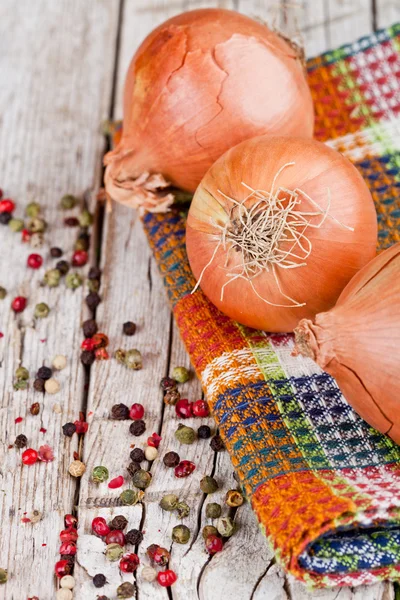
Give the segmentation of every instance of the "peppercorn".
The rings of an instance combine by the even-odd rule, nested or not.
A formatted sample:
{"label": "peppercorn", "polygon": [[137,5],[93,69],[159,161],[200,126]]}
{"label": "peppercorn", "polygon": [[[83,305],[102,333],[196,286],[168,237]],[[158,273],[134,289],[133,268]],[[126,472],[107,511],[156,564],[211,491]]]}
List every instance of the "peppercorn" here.
{"label": "peppercorn", "polygon": [[211,494],[218,490],[218,486],[219,487],[217,482],[213,477],[209,476],[205,476],[201,479],[200,483],[200,487],[203,492],[207,494]]}
{"label": "peppercorn", "polygon": [[230,490],[226,493],[225,500],[226,504],[231,507],[238,507],[242,505],[244,501],[244,498],[241,492],[237,490]]}
{"label": "peppercorn", "polygon": [[158,451],[155,447],[151,446],[147,446],[145,450],[145,456],[146,460],[150,461],[150,462],[155,460],[156,459],[158,455]]}
{"label": "peppercorn", "polygon": [[92,475],[92,481],[97,484],[97,483],[101,483],[106,481],[109,477],[109,472],[107,468],[103,466],[98,466],[93,468]]}
{"label": "peppercorn", "polygon": [[190,537],[190,529],[185,525],[181,524],[174,527],[173,526],[172,533],[172,538],[174,542],[181,544],[185,544],[189,541]]}
{"label": "peppercorn", "polygon": [[93,221],[93,215],[86,209],[84,209],[77,219],[79,219],[79,223],[81,227],[88,227],[92,225]]}
{"label": "peppercorn", "polygon": [[95,600],[110,600],[109,597],[108,597],[104,595],[100,595],[102,596],[97,596],[97,599]]}
{"label": "peppercorn", "polygon": [[14,444],[17,448],[21,449],[27,446],[27,437],[23,434],[19,434],[16,438]]}
{"label": "peppercorn", "polygon": [[142,357],[140,352],[136,349],[126,350],[118,349],[115,354],[115,357],[117,361],[125,366],[130,369],[135,370],[140,370],[142,367]]}
{"label": "peppercorn", "polygon": [[173,368],[172,374],[172,378],[178,382],[179,383],[184,383],[188,381],[190,376],[189,371],[184,367],[180,366]]}
{"label": "peppercorn", "polygon": [[78,273],[72,272],[66,276],[66,278],[65,282],[67,287],[74,290],[81,286],[83,282],[83,279]]}
{"label": "peppercorn", "polygon": [[[39,414],[40,410],[40,404],[37,402],[36,402],[32,404],[30,408],[30,413],[35,416],[35,415]],[[43,384],[44,386],[44,383]]]}
{"label": "peppercorn", "polygon": [[186,518],[190,513],[190,509],[189,505],[186,502],[182,501],[177,504],[176,509],[175,509],[180,519]]}
{"label": "peppercorn", "polygon": [[31,219],[30,219],[27,224],[27,229],[32,233],[43,233],[47,228],[47,222],[42,218],[36,217]]}
{"label": "peppercorn", "polygon": [[84,366],[88,366],[92,365],[95,360],[95,353],[92,351],[83,351],[80,356],[81,361]]}
{"label": "peppercorn", "polygon": [[36,378],[34,381],[34,382],[33,386],[36,391],[41,392],[43,393],[45,390],[45,380],[44,380],[40,378]]}
{"label": "peppercorn", "polygon": [[209,518],[213,519],[218,518],[221,516],[222,508],[221,510],[221,505],[217,503],[209,503],[206,507],[206,517]]}
{"label": "peppercorn", "polygon": [[211,449],[216,452],[219,452],[225,450],[225,446],[223,441],[220,435],[216,434],[211,440],[210,445]]}
{"label": "peppercorn", "polygon": [[[60,588],[56,593],[56,597],[55,595],[56,600],[71,600],[73,599],[73,595],[71,591],[71,590],[64,588]],[[33,600],[37,599],[37,597],[33,597]]]}
{"label": "peppercorn", "polygon": [[18,380],[28,380],[29,378],[29,371],[24,367],[22,366],[16,369],[15,375]]}
{"label": "peppercorn", "polygon": [[52,247],[50,250],[50,254],[52,258],[58,258],[62,256],[63,252],[60,248],[56,247]]}
{"label": "peppercorn", "polygon": [[94,319],[90,319],[85,321],[82,325],[82,327],[85,338],[90,338],[94,336],[97,332],[98,330],[98,326],[95,320]]}
{"label": "peppercorn", "polygon": [[123,333],[128,336],[132,336],[135,334],[136,330],[136,325],[134,322],[128,321],[123,324]]}
{"label": "peppercorn", "polygon": [[9,223],[12,218],[12,214],[9,212],[3,212],[1,213],[0,214],[0,224],[6,225],[10,224]]}
{"label": "peppercorn", "polygon": [[128,522],[126,518],[122,515],[118,515],[113,518],[109,524],[110,529],[115,530],[120,530],[122,531],[127,526]]}
{"label": "peppercorn", "polygon": [[51,269],[45,272],[44,279],[45,284],[49,287],[56,287],[58,286],[60,281],[61,273],[56,267],[55,269]]}
{"label": "peppercorn", "polygon": [[209,426],[205,425],[203,425],[198,428],[197,433],[199,439],[206,439],[210,438],[211,434],[211,430]]}
{"label": "peppercorn", "polygon": [[130,433],[135,436],[139,436],[141,435],[145,432],[146,428],[145,422],[142,420],[138,420],[132,422],[129,429]]}
{"label": "peppercorn", "polygon": [[21,232],[24,227],[24,222],[22,219],[12,218],[11,218],[8,223],[9,228],[14,232]]}
{"label": "peppercorn", "polygon": [[61,588],[69,589],[71,590],[74,588],[75,584],[75,580],[72,575],[67,575],[62,578],[61,577],[60,584]]}
{"label": "peppercorn", "polygon": [[100,281],[96,280],[88,280],[87,283],[88,288],[89,292],[98,292],[100,288]]}
{"label": "peppercorn", "polygon": [[69,473],[74,477],[80,477],[85,473],[86,469],[85,464],[78,460],[74,460],[71,464],[69,468]]}
{"label": "peppercorn", "polygon": [[32,202],[27,205],[25,209],[25,213],[27,217],[33,218],[37,217],[40,213],[40,205],[36,202]]}
{"label": "peppercorn", "polygon": [[139,463],[133,462],[132,462],[128,465],[127,470],[131,477],[141,468]]}
{"label": "peppercorn", "polygon": [[174,406],[180,400],[181,396],[179,391],[175,388],[176,389],[171,389],[165,392],[163,399],[165,404]]}
{"label": "peppercorn", "polygon": [[64,224],[68,227],[75,227],[79,226],[79,220],[75,217],[68,217],[64,219]]}
{"label": "peppercorn", "polygon": [[63,355],[58,355],[56,356],[55,356],[52,362],[52,365],[55,370],[63,370],[67,365],[67,358]]}
{"label": "peppercorn", "polygon": [[66,275],[69,271],[70,266],[68,262],[64,260],[63,260],[56,262],[56,267],[62,276]]}
{"label": "peppercorn", "polygon": [[163,511],[174,511],[176,508],[179,501],[179,497],[173,494],[167,494],[162,497],[159,504]]}
{"label": "peppercorn", "polygon": [[122,420],[129,419],[129,409],[125,404],[121,403],[114,405],[111,410],[111,418],[115,420]]}
{"label": "peppercorn", "polygon": [[141,572],[141,576],[143,580],[147,582],[151,582],[155,581],[157,575],[157,571],[153,568],[149,566],[145,566],[142,570]]}
{"label": "peppercorn", "polygon": [[170,377],[163,377],[160,382],[160,385],[164,392],[169,391],[167,390],[175,389],[177,385],[177,381],[174,379]]}
{"label": "peppercorn", "polygon": [[92,580],[95,587],[98,588],[104,587],[105,583],[106,585],[107,580],[104,574],[96,574],[93,578]]}
{"label": "peppercorn", "polygon": [[93,311],[97,308],[101,301],[101,299],[99,295],[95,292],[90,292],[86,297],[85,301],[89,309]]}
{"label": "peppercorn", "polygon": [[75,207],[78,202],[78,198],[70,194],[66,194],[61,198],[60,203],[60,207],[64,210],[70,210]]}
{"label": "peppercorn", "polygon": [[133,462],[140,463],[145,460],[145,456],[143,450],[139,448],[135,448],[131,451],[130,456],[130,457]]}
{"label": "peppercorn", "polygon": [[122,555],[124,551],[122,546],[116,543],[111,543],[106,546],[106,549],[105,554],[107,559],[113,562],[119,560]]}
{"label": "peppercorn", "polygon": [[47,380],[51,378],[52,374],[52,369],[48,367],[44,366],[43,366],[39,368],[36,374],[36,377],[40,379]]}
{"label": "peppercorn", "polygon": [[138,501],[138,493],[131,489],[126,489],[120,494],[119,498],[122,504],[127,506],[131,506],[136,504]]}
{"label": "peppercorn", "polygon": [[7,570],[0,568],[0,584],[3,584],[7,582],[8,577]]}
{"label": "peppercorn", "polygon": [[202,536],[205,541],[209,535],[214,535],[218,536],[218,531],[215,526],[208,525],[204,527],[202,531]]}
{"label": "peppercorn", "polygon": [[139,469],[133,476],[132,478],[132,482],[134,486],[142,490],[146,489],[150,484],[151,482],[152,477],[151,473],[148,472],[143,469]]}
{"label": "peppercorn", "polygon": [[28,389],[29,385],[28,381],[24,380],[17,380],[13,385],[14,390],[18,391],[19,390],[24,390]]}
{"label": "peppercorn", "polygon": [[2,300],[6,297],[7,293],[6,289],[5,288],[0,286],[0,300]]}
{"label": "peppercorn", "polygon": [[34,312],[34,317],[37,318],[45,318],[49,315],[50,309],[46,303],[40,303],[36,305]]}
{"label": "peppercorn", "polygon": [[43,246],[44,241],[44,237],[43,233],[37,232],[38,233],[34,233],[30,234],[29,238],[30,244],[32,248],[39,248]]}
{"label": "peppercorn", "polygon": [[142,532],[136,529],[132,529],[127,532],[125,536],[126,542],[127,543],[136,546],[140,544],[143,540],[143,536],[144,537]]}
{"label": "peppercorn", "polygon": [[178,454],[175,452],[171,451],[167,453],[166,453],[163,459],[164,465],[167,467],[172,468],[176,467],[179,463],[180,462],[180,458]]}
{"label": "peppercorn", "polygon": [[120,599],[132,598],[135,594],[135,585],[129,582],[124,582],[124,583],[120,585],[117,589],[117,598]]}
{"label": "peppercorn", "polygon": [[175,437],[180,443],[185,444],[191,444],[195,441],[196,437],[196,434],[193,428],[186,426],[182,424],[179,424],[177,429],[175,433]]}
{"label": "peppercorn", "polygon": [[235,524],[230,517],[223,517],[218,519],[217,524],[217,529],[219,534],[223,537],[231,537],[235,531],[236,530],[236,526]]}
{"label": "peppercorn", "polygon": [[44,388],[45,386],[45,392],[49,393],[50,394],[55,394],[59,392],[61,387],[59,382],[55,379],[53,378],[49,378],[51,379],[45,380]]}

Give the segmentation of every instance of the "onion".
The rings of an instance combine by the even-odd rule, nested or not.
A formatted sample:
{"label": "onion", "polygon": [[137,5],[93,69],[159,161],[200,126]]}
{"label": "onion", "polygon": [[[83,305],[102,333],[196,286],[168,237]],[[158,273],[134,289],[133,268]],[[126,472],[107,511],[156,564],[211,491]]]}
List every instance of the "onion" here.
{"label": "onion", "polygon": [[224,154],[205,175],[193,198],[187,221],[187,251],[192,270],[206,296],[224,313],[244,325],[273,332],[291,332],[300,320],[332,307],[346,284],[376,254],[377,220],[373,202],[367,186],[354,166],[343,156],[322,143],[298,138],[275,138],[261,136],[241,143]]}
{"label": "onion", "polygon": [[319,314],[312,320],[302,320],[295,332],[297,350],[300,354],[311,357],[326,371],[334,377],[347,400],[368,423],[380,431],[389,435],[396,443],[400,443],[400,272],[400,242],[380,254],[360,271],[350,282],[342,292],[335,307],[328,312]]}
{"label": "onion", "polygon": [[150,210],[166,210],[173,200],[173,196],[160,198],[156,192],[170,184],[193,193],[206,171],[223,152],[243,140],[263,133],[312,137],[314,117],[311,96],[301,58],[294,47],[264,25],[236,12],[218,9],[201,9],[181,14],[167,21],[152,32],[144,41],[132,59],[125,81],[123,133],[122,138],[116,149],[106,155],[105,187],[110,197],[135,207],[142,206]]}

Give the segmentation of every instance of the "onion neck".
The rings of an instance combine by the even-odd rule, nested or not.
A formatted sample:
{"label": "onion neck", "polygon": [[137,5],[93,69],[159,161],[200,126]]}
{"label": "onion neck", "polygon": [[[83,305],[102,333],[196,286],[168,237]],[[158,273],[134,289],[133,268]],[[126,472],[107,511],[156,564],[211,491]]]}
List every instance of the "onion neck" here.
{"label": "onion neck", "polygon": [[301,320],[294,331],[295,337],[295,353],[314,360],[322,369],[326,369],[330,362],[336,358],[334,347],[334,339],[331,333],[334,329],[332,321],[333,313],[321,313],[315,317],[314,322],[310,320],[306,319]]}

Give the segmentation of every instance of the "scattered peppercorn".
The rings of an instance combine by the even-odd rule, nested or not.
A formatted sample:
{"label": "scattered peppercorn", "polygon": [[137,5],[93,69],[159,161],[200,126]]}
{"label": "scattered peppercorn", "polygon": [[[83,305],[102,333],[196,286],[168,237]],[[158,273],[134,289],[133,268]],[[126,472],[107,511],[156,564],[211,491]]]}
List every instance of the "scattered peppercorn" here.
{"label": "scattered peppercorn", "polygon": [[223,542],[221,538],[215,535],[210,535],[206,538],[205,543],[206,549],[209,554],[214,554],[221,551],[223,548]]}
{"label": "scattered peppercorn", "polygon": [[7,293],[6,289],[5,288],[0,286],[0,300],[2,300],[6,297]]}
{"label": "scattered peppercorn", "polygon": [[43,393],[45,390],[45,380],[44,380],[40,378],[36,378],[34,381],[34,382],[33,386],[36,391],[41,392]]}
{"label": "scattered peppercorn", "polygon": [[88,278],[92,280],[95,279],[100,279],[101,277],[101,271],[98,267],[94,266],[92,267],[91,267],[88,274]]}
{"label": "scattered peppercorn", "polygon": [[101,483],[106,481],[109,477],[109,472],[107,468],[103,466],[98,466],[93,468],[92,475],[92,481],[97,484],[97,483]]}
{"label": "scattered peppercorn", "polygon": [[75,217],[68,217],[64,219],[64,224],[68,227],[75,227],[79,226],[79,220]]}
{"label": "scattered peppercorn", "polygon": [[221,505],[217,503],[209,503],[206,507],[206,517],[209,518],[213,519],[218,518],[221,516],[222,508],[221,510]]}
{"label": "scattered peppercorn", "polygon": [[65,575],[60,581],[61,588],[69,589],[71,590],[74,588],[75,584],[75,579],[70,575]]}
{"label": "scattered peppercorn", "polygon": [[[60,588],[56,593],[56,597],[55,595],[56,600],[72,600],[73,596],[71,590],[64,588]],[[38,600],[37,596],[30,600]]]}
{"label": "scattered peppercorn", "polygon": [[218,519],[217,526],[218,533],[223,537],[231,537],[234,533],[236,529],[236,525],[230,517],[223,517]]}
{"label": "scattered peppercorn", "polygon": [[23,434],[19,434],[16,438],[14,444],[17,448],[21,449],[27,446],[27,437]]}
{"label": "scattered peppercorn", "polygon": [[69,271],[70,266],[68,262],[64,260],[63,260],[56,262],[56,267],[62,276],[66,275]]}
{"label": "scattered peppercorn", "polygon": [[49,315],[50,309],[46,303],[40,303],[35,306],[34,315],[35,318],[45,318]]}
{"label": "scattered peppercorn", "polygon": [[182,519],[187,517],[190,513],[190,509],[189,505],[186,502],[182,501],[177,504],[176,509],[175,509],[178,515],[178,517]]}
{"label": "scattered peppercorn", "polygon": [[33,253],[28,256],[27,261],[27,266],[35,270],[40,268],[41,267],[43,263],[43,259],[42,258],[39,254]]}
{"label": "scattered peppercorn", "polygon": [[225,446],[223,441],[219,434],[217,434],[211,439],[210,446],[213,451],[218,452],[225,450]]}
{"label": "scattered peppercorn", "polygon": [[226,493],[225,500],[226,504],[231,507],[238,507],[242,505],[244,501],[244,498],[241,492],[237,490],[230,490]]}
{"label": "scattered peppercorn", "polygon": [[14,382],[13,386],[15,391],[21,390],[27,390],[29,385],[27,380],[16,380],[18,381]]}
{"label": "scattered peppercorn", "polygon": [[189,371],[184,367],[180,366],[173,368],[172,374],[172,378],[178,382],[179,383],[184,383],[188,381],[190,376]]}
{"label": "scattered peppercorn", "polygon": [[89,309],[92,311],[96,310],[101,301],[101,299],[99,295],[95,292],[90,292],[86,297],[85,301]]}
{"label": "scattered peppercorn", "polygon": [[125,404],[121,403],[114,405],[111,410],[111,418],[115,420],[124,420],[129,419],[129,408]]}
{"label": "scattered peppercorn", "polygon": [[95,320],[91,319],[85,321],[82,325],[82,327],[85,338],[90,338],[94,336],[97,332],[98,330],[98,326]]}
{"label": "scattered peppercorn", "polygon": [[[30,241],[30,244],[32,248],[38,248],[42,247],[44,242],[44,238],[43,233],[38,232],[36,233],[29,233],[29,237],[28,240],[22,240],[25,241]],[[24,229],[21,234],[24,235]]]}
{"label": "scattered peppercorn", "polygon": [[23,312],[25,309],[27,304],[27,300],[25,297],[21,296],[17,296],[12,300],[11,307],[14,312],[17,313]]}
{"label": "scattered peppercorn", "polygon": [[124,552],[122,546],[116,543],[112,543],[107,545],[105,553],[106,557],[106,558],[112,562],[119,560],[123,553]]}
{"label": "scattered peppercorn", "polygon": [[210,413],[209,408],[207,401],[201,399],[194,402],[193,403],[192,407],[193,415],[197,417],[205,417],[209,416]]}
{"label": "scattered peppercorn", "polygon": [[58,355],[56,356],[55,356],[52,362],[52,365],[55,370],[63,370],[67,365],[67,358],[63,355]]}
{"label": "scattered peppercorn", "polygon": [[[6,569],[0,568],[0,584],[2,584],[6,583],[8,578],[8,574]],[[6,213],[1,213],[4,214]]]}
{"label": "scattered peppercorn", "polygon": [[209,426],[205,425],[203,425],[198,428],[197,433],[199,439],[206,439],[210,438],[211,434],[211,430]]}
{"label": "scattered peppercorn", "polygon": [[45,220],[41,218],[37,217],[30,219],[27,224],[27,229],[32,233],[42,233],[46,230],[47,226],[47,224]]}
{"label": "scattered peppercorn", "polygon": [[93,585],[97,588],[105,587],[103,586],[106,584],[107,580],[104,574],[96,574],[93,578]]}
{"label": "scattered peppercorn", "polygon": [[126,506],[131,506],[136,504],[139,500],[138,493],[131,489],[126,489],[120,494],[119,498],[122,504]]}
{"label": "scattered peppercorn", "polygon": [[175,494],[165,494],[161,499],[159,504],[163,511],[174,511],[178,505],[179,499]]}
{"label": "scattered peppercorn", "polygon": [[167,391],[171,389],[175,389],[177,384],[176,380],[170,377],[165,377],[161,379],[160,384],[161,388],[165,391]]}
{"label": "scattered peppercorn", "polygon": [[55,269],[51,269],[45,272],[44,279],[45,284],[49,287],[57,287],[59,284],[61,276],[61,272],[56,267]]}
{"label": "scattered peppercorn", "polygon": [[45,392],[49,393],[50,394],[55,394],[59,392],[61,387],[59,382],[55,379],[53,378],[49,378],[51,379],[45,380],[44,388],[45,386]]}
{"label": "scattered peppercorn", "polygon": [[218,531],[215,526],[208,525],[204,527],[202,531],[202,536],[205,541],[210,535],[218,535]]}
{"label": "scattered peppercorn", "polygon": [[80,357],[81,361],[84,366],[88,366],[92,365],[95,360],[95,353],[92,351],[83,351]]}
{"label": "scattered peppercorn", "polygon": [[175,433],[175,437],[180,443],[185,444],[191,444],[195,441],[196,437],[196,434],[193,428],[186,426],[182,424],[179,424],[177,429]]}
{"label": "scattered peppercorn", "polygon": [[186,525],[180,524],[181,525],[176,525],[172,530],[172,538],[174,542],[181,544],[185,544],[189,541],[190,537],[190,530]]}
{"label": "scattered peppercorn", "polygon": [[72,272],[66,276],[66,278],[65,282],[67,287],[74,290],[81,286],[83,282],[82,278],[78,273]]}
{"label": "scattered peppercorn", "polygon": [[88,280],[87,283],[88,288],[89,292],[98,292],[100,288],[100,281],[98,280],[92,279],[94,280]]}
{"label": "scattered peppercorn", "polygon": [[134,370],[140,370],[142,367],[142,358],[141,354],[137,349],[133,349],[125,351],[125,350],[120,349],[116,351],[115,356],[118,362],[119,362],[128,368]]}
{"label": "scattered peppercorn", "polygon": [[62,256],[63,252],[59,247],[52,247],[50,250],[50,254],[52,258],[58,258]]}
{"label": "scattered peppercorn", "polygon": [[143,450],[139,448],[134,448],[130,453],[130,457],[133,462],[140,463],[144,461],[145,460],[145,456]]}
{"label": "scattered peppercorn", "polygon": [[128,465],[127,470],[131,477],[141,468],[139,463],[133,462],[132,462]]}
{"label": "scattered peppercorn", "polygon": [[70,194],[66,194],[61,198],[60,203],[60,207],[64,210],[69,210],[75,207],[78,202],[78,198]]}
{"label": "scattered peppercorn", "polygon": [[128,522],[126,518],[122,515],[118,515],[113,518],[109,524],[110,529],[115,530],[123,530],[127,526]]}
{"label": "scattered peppercorn", "polygon": [[136,330],[136,325],[134,322],[128,321],[123,324],[123,333],[128,336],[132,336],[135,334]]}
{"label": "scattered peppercorn", "polygon": [[195,464],[188,460],[183,460],[175,467],[174,472],[175,476],[178,478],[182,478],[187,477],[196,469]]}
{"label": "scattered peppercorn", "polygon": [[85,265],[87,263],[88,259],[88,253],[86,252],[86,248],[84,249],[76,249],[72,257],[72,265],[76,267],[80,267]]}
{"label": "scattered peppercorn", "polygon": [[172,468],[176,467],[179,463],[180,462],[180,458],[178,454],[175,452],[171,451],[167,453],[166,453],[163,459],[164,465],[167,467]]}
{"label": "scattered peppercorn", "polygon": [[8,212],[4,212],[0,213],[0,224],[7,225],[8,225],[12,218],[12,214]]}
{"label": "scattered peppercorn", "polygon": [[[35,416],[39,414],[40,410],[40,404],[37,402],[36,402],[32,404],[30,408],[30,413]],[[43,383],[43,391],[44,389],[44,381]],[[35,382],[37,381],[36,379]]]}
{"label": "scattered peppercorn", "polygon": [[132,422],[129,429],[130,433],[135,436],[139,436],[143,434],[145,432],[146,428],[145,422],[142,420],[138,420]]}
{"label": "scattered peppercorn", "polygon": [[15,375],[18,380],[28,380],[29,378],[29,372],[25,367],[21,366],[16,370]]}
{"label": "scattered peppercorn", "polygon": [[164,395],[164,403],[168,405],[176,405],[176,404],[180,399],[181,398],[180,393],[177,389],[169,389],[171,390],[166,391]]}
{"label": "scattered peppercorn", "polygon": [[21,219],[15,218],[11,218],[8,223],[9,228],[14,232],[21,232],[24,227],[24,221]]}
{"label": "scattered peppercorn", "polygon": [[200,487],[203,492],[207,494],[211,494],[218,490],[218,486],[219,487],[217,482],[213,477],[209,476],[205,476],[201,479],[200,483]]}
{"label": "scattered peppercorn", "polygon": [[157,576],[157,571],[153,568],[149,566],[145,566],[142,570],[141,572],[141,576],[143,580],[147,582],[154,582]]}
{"label": "scattered peppercorn", "polygon": [[148,472],[143,469],[139,469],[133,476],[132,478],[132,482],[134,486],[142,490],[146,489],[150,484],[152,479],[152,475]]}
{"label": "scattered peppercorn", "polygon": [[193,416],[193,403],[189,402],[189,400],[187,399],[181,399],[176,403],[175,407],[175,411],[178,417],[185,419],[185,418],[189,418]]}
{"label": "scattered peppercorn", "polygon": [[135,546],[139,545],[143,540],[143,533],[140,531],[136,529],[132,529],[127,532],[125,536],[126,542],[127,543],[132,545]]}
{"label": "scattered peppercorn", "polygon": [[85,464],[78,460],[74,460],[71,464],[69,468],[69,473],[74,477],[80,477],[85,473],[86,469]]}
{"label": "scattered peppercorn", "polygon": [[52,375],[52,369],[48,367],[44,366],[43,366],[39,368],[37,372],[36,377],[41,379],[46,380],[50,379]]}
{"label": "scattered peppercorn", "polygon": [[22,460],[23,464],[28,465],[32,465],[36,463],[38,459],[38,452],[31,448],[27,448],[22,454]]}
{"label": "scattered peppercorn", "polygon": [[124,583],[120,585],[117,589],[117,598],[122,599],[128,598],[132,598],[135,594],[135,585],[129,582],[124,582]]}
{"label": "scattered peppercorn", "polygon": [[168,569],[164,571],[160,571],[157,575],[157,580],[159,584],[163,587],[169,587],[174,584],[177,580],[177,576],[174,571],[170,570],[172,569]]}
{"label": "scattered peppercorn", "polygon": [[37,217],[40,213],[40,205],[36,202],[32,202],[27,205],[25,209],[25,213],[27,217],[33,218]]}

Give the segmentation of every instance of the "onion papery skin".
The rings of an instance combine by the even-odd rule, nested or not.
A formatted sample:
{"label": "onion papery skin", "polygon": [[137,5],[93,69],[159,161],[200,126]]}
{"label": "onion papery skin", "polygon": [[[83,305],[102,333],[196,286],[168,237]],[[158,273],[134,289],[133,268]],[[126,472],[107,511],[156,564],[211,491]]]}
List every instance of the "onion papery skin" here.
{"label": "onion papery skin", "polygon": [[106,190],[113,199],[135,206],[134,194],[135,186],[134,181],[144,173],[159,173],[175,186],[193,193],[207,170],[225,151],[243,140],[263,133],[312,137],[314,122],[313,104],[302,62],[289,43],[262,24],[236,12],[220,9],[199,9],[176,16],[156,28],[144,41],[132,59],[125,82],[124,99],[123,134],[119,145],[105,156],[106,171],[105,178]]}
{"label": "onion papery skin", "polygon": [[344,289],[335,307],[327,313],[318,314],[312,321],[301,321],[295,332],[297,349],[299,353],[313,358],[321,367],[335,378],[346,399],[369,424],[383,433],[387,433],[396,443],[400,444],[400,242],[380,254],[359,272]]}
{"label": "onion papery skin", "polygon": [[[224,225],[229,219],[232,203],[221,195],[220,191],[239,202],[243,201],[249,194],[242,181],[254,189],[271,190],[274,177],[282,166],[291,162],[296,163],[284,169],[275,184],[289,189],[300,188],[325,210],[327,206],[329,189],[331,200],[329,215],[320,229],[310,227],[306,233],[312,244],[312,251],[304,266],[292,269],[275,268],[283,293],[306,306],[286,308],[268,305],[257,296],[248,281],[236,280],[226,286],[221,301],[221,287],[227,280],[226,274],[233,271],[232,266],[242,263],[242,252],[231,252],[228,268],[224,267],[227,252],[220,246],[210,266],[206,268],[201,278],[200,287],[206,295],[221,311],[240,323],[255,328],[273,332],[291,332],[301,319],[312,317],[331,308],[350,279],[375,256],[377,240],[377,218],[371,195],[363,179],[354,166],[343,156],[327,146],[316,141],[297,138],[276,138],[261,136],[241,143],[224,154],[205,175],[194,196],[188,216],[186,241],[189,260],[194,276],[198,279],[211,259],[220,238],[220,232],[214,224]],[[261,297],[273,304],[291,304],[282,297],[273,274],[263,270],[252,283]],[[310,205],[305,201],[298,206],[301,211],[309,209]]]}

